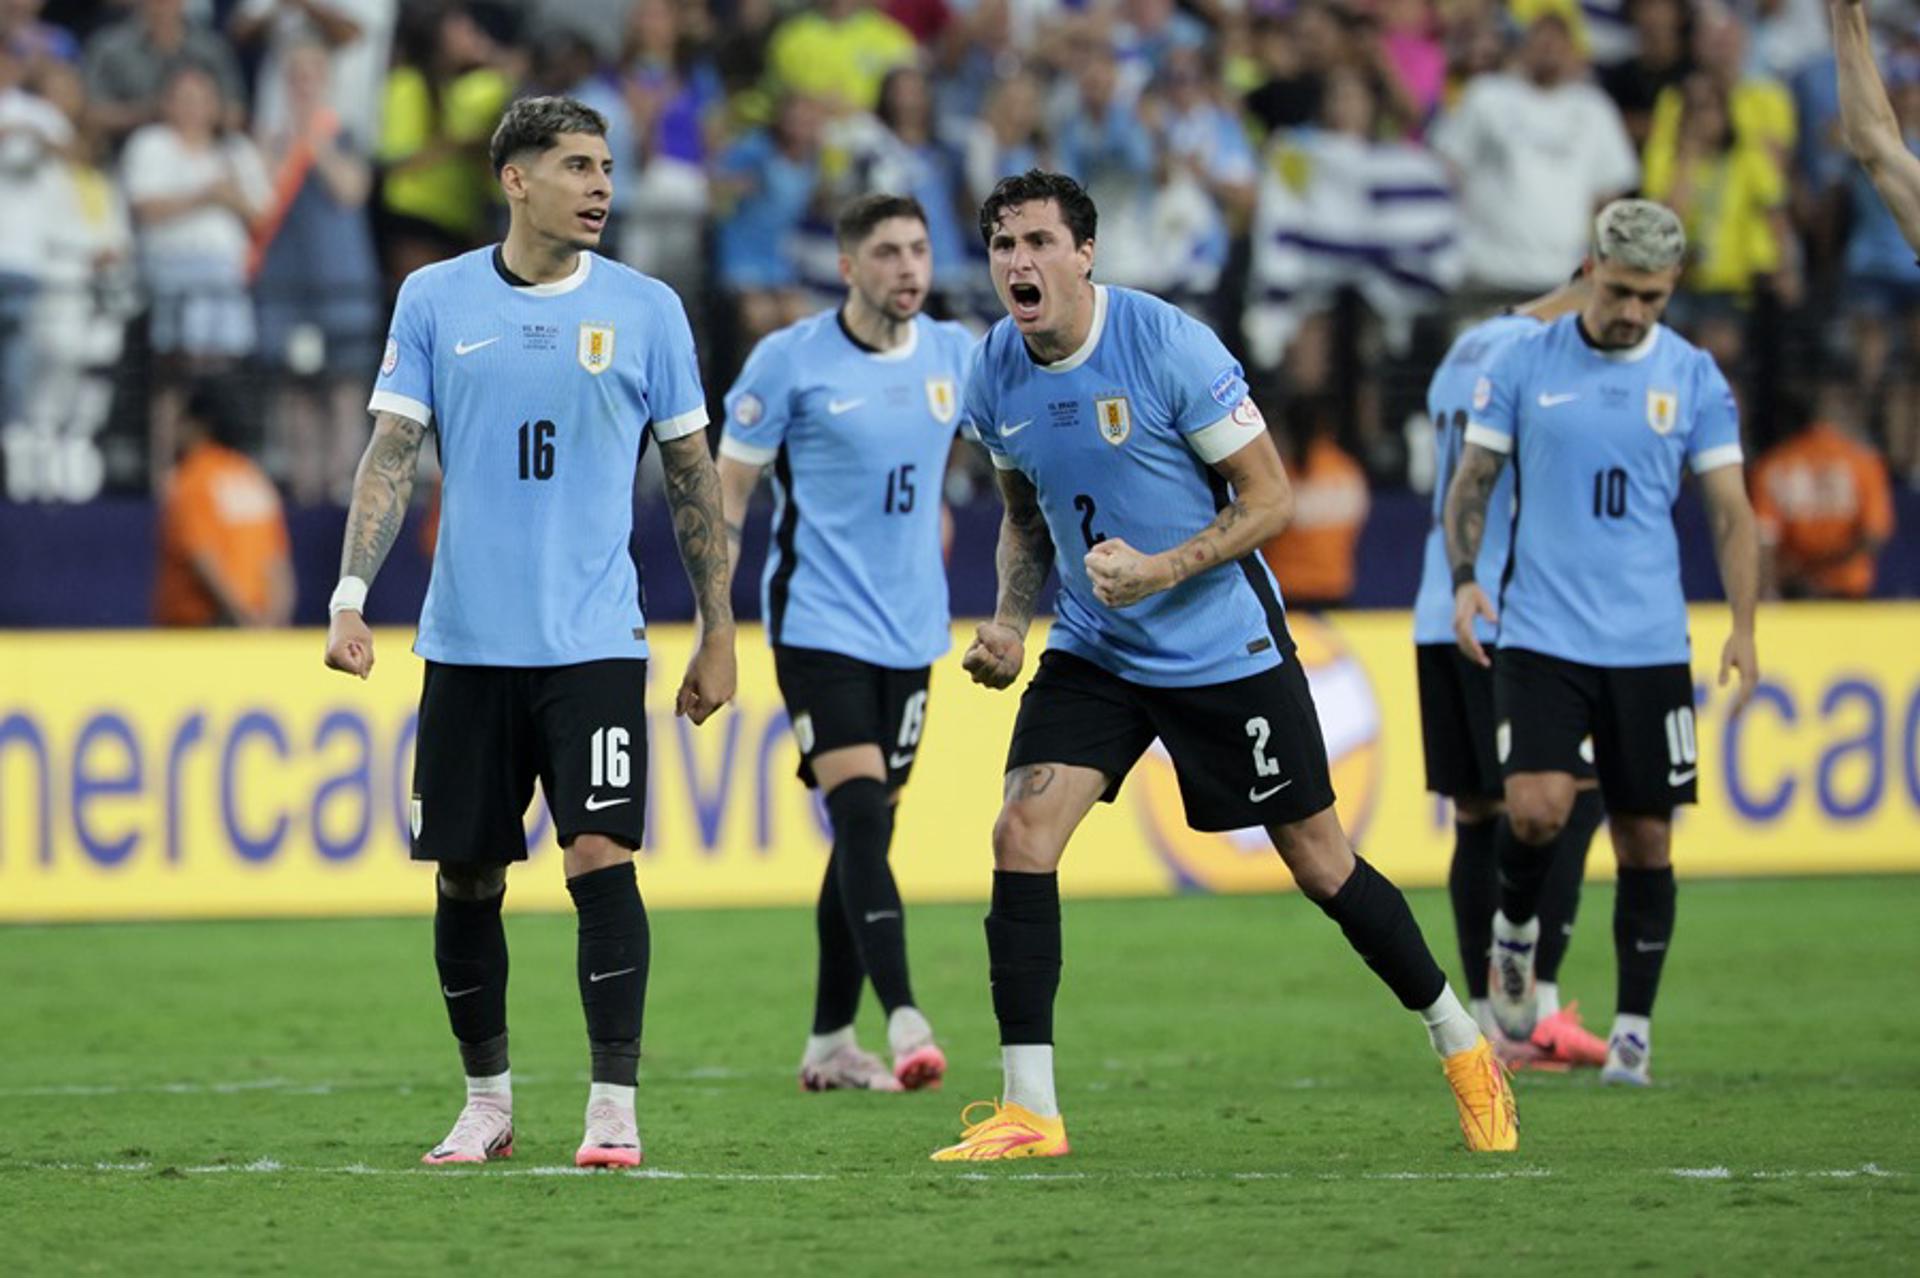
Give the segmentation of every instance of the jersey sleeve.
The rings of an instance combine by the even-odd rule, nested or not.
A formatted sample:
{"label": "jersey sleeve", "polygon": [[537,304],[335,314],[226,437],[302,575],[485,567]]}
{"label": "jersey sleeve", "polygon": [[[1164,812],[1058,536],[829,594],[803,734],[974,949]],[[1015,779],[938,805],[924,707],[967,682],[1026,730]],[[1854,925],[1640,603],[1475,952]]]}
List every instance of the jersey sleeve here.
{"label": "jersey sleeve", "polygon": [[991,462],[997,469],[1006,470],[1018,469],[1005,450],[991,395],[991,375],[989,353],[991,339],[990,335],[975,346],[966,361],[963,383],[961,416],[986,451]]}
{"label": "jersey sleeve", "polygon": [[1478,445],[1503,456],[1512,453],[1517,432],[1523,368],[1520,352],[1531,344],[1526,341],[1516,341],[1507,346],[1475,381],[1470,397],[1468,425],[1464,434],[1464,442]]}
{"label": "jersey sleeve", "polygon": [[720,455],[748,465],[765,466],[773,461],[785,439],[790,422],[793,384],[791,362],[784,341],[772,334],[758,343],[725,398],[725,424],[719,449]]}
{"label": "jersey sleeve", "polygon": [[404,281],[398,296],[385,349],[368,406],[370,412],[389,412],[429,427],[433,422],[432,316],[417,274]]}
{"label": "jersey sleeve", "polygon": [[1699,377],[1695,415],[1687,446],[1687,456],[1690,467],[1697,475],[1726,466],[1740,464],[1743,460],[1737,408],[1731,388],[1711,357],[1701,354],[1699,359],[1703,374]]}
{"label": "jersey sleeve", "polygon": [[1223,460],[1266,432],[1265,424],[1251,398],[1243,369],[1208,327],[1184,315],[1176,313],[1161,350],[1147,353],[1151,366],[1160,371],[1160,389],[1173,424],[1194,454],[1209,465]]}
{"label": "jersey sleeve", "polygon": [[668,304],[658,307],[659,322],[645,352],[647,395],[652,414],[651,432],[662,443],[703,430],[710,422],[692,334],[684,309],[677,295],[662,286]]}

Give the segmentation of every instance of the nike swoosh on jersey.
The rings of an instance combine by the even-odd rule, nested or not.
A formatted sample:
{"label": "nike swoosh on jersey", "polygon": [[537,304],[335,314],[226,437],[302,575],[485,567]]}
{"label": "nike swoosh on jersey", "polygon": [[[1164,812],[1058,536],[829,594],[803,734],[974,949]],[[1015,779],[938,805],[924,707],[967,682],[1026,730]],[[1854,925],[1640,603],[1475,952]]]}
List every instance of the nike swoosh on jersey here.
{"label": "nike swoosh on jersey", "polygon": [[831,399],[827,406],[830,415],[840,415],[859,407],[866,402],[865,397],[848,400]]}
{"label": "nike swoosh on jersey", "polygon": [[1679,787],[1694,779],[1697,775],[1697,767],[1684,770],[1670,770],[1667,779],[1671,787]]}
{"label": "nike swoosh on jersey", "polygon": [[1538,403],[1541,408],[1552,408],[1578,399],[1578,393],[1551,394],[1541,393],[1538,397]]}
{"label": "nike swoosh on jersey", "polygon": [[583,805],[586,811],[595,812],[631,802],[631,797],[624,797],[610,798],[602,800],[596,795],[589,795]]}
{"label": "nike swoosh on jersey", "polygon": [[1256,787],[1250,787],[1249,798],[1252,802],[1261,802],[1291,785],[1293,779],[1288,779],[1266,790],[1261,790]]}
{"label": "nike swoosh on jersey", "polygon": [[604,980],[633,973],[638,970],[634,965],[624,969],[601,973],[590,973],[590,983],[598,983]]}
{"label": "nike swoosh on jersey", "polygon": [[455,355],[463,357],[502,339],[497,335],[477,342],[457,342],[454,348]]}
{"label": "nike swoosh on jersey", "polygon": [[999,433],[1004,438],[1017,434],[1032,424],[1034,418],[1029,418],[1012,425],[1003,424]]}
{"label": "nike swoosh on jersey", "polygon": [[902,769],[911,764],[916,756],[914,752],[896,752],[890,754],[888,759],[889,767],[896,769]]}

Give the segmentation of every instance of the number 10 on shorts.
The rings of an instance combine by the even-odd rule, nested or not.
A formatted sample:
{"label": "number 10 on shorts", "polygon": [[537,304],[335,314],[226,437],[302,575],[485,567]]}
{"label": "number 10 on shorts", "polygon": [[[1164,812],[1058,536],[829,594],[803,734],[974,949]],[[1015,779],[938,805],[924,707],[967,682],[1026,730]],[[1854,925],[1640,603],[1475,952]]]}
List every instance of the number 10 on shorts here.
{"label": "number 10 on shorts", "polygon": [[631,780],[630,750],[630,734],[625,727],[612,726],[596,730],[591,737],[591,786],[595,789],[605,786],[617,789],[627,787]]}

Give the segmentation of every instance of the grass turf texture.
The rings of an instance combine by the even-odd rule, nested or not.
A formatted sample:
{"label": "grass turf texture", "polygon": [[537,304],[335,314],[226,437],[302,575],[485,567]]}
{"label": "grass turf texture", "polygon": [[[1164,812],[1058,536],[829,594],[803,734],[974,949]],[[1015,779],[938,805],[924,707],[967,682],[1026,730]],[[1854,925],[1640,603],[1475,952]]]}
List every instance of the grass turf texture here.
{"label": "grass turf texture", "polygon": [[[959,1105],[998,1090],[979,905],[914,909],[910,929],[917,988],[953,1058],[945,1092],[904,1096],[798,1095],[792,1074],[811,1003],[810,911],[660,913],[639,1109],[650,1171],[686,1179],[527,1174],[571,1167],[586,1086],[570,917],[510,918],[518,1151],[511,1161],[467,1171],[421,1169],[416,1161],[458,1112],[458,1066],[435,987],[425,920],[0,928],[5,1051],[0,1053],[0,1267],[12,1274],[119,1272],[475,1272],[943,1273],[1047,1265],[1107,1273],[1586,1271],[1908,1273],[1920,1252],[1919,878],[1687,884],[1662,1003],[1651,1092],[1599,1089],[1592,1073],[1521,1078],[1522,1151],[1515,1157],[1462,1152],[1449,1096],[1419,1027],[1350,955],[1334,926],[1298,897],[1067,903],[1067,957],[1059,1019],[1061,1089],[1075,1155],[973,1168],[929,1164],[926,1153],[955,1137]],[[1592,888],[1562,982],[1603,1034],[1611,1004],[1610,889]],[[1444,894],[1413,897],[1427,936],[1454,966]],[[884,1039],[869,998],[865,1041]]]}

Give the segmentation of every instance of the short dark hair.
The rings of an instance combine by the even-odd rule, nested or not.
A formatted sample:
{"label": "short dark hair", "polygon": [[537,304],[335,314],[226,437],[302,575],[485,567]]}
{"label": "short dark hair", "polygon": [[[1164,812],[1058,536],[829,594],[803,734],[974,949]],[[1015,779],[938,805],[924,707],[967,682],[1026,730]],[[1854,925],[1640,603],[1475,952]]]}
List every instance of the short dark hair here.
{"label": "short dark hair", "polygon": [[1006,177],[999,181],[981,206],[979,224],[983,242],[990,246],[994,228],[1010,208],[1026,203],[1052,201],[1056,203],[1077,247],[1095,238],[1097,226],[1097,210],[1092,199],[1078,182],[1066,174],[1044,171],[1036,168],[1019,175]]}
{"label": "short dark hair", "polygon": [[561,96],[538,96],[517,100],[507,108],[491,138],[490,157],[496,176],[516,155],[529,150],[543,152],[553,147],[562,134],[583,133],[605,138],[608,127],[605,117],[596,110],[573,98]]}
{"label": "short dark hair", "polygon": [[836,220],[835,230],[839,249],[849,252],[863,242],[881,222],[894,218],[910,218],[927,225],[927,216],[921,203],[914,196],[885,193],[873,193],[856,198],[844,207]]}

